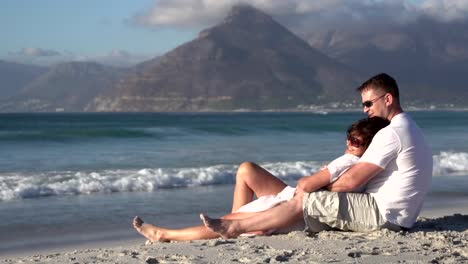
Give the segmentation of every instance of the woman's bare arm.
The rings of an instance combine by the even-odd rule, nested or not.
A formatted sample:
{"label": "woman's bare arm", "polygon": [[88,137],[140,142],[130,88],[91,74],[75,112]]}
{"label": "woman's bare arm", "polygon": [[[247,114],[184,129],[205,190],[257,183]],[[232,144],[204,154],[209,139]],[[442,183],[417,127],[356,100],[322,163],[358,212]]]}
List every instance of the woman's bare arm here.
{"label": "woman's bare arm", "polygon": [[298,182],[297,188],[304,192],[312,192],[317,190],[329,184],[330,182],[330,178],[331,176],[329,170],[326,168],[310,176],[306,176],[301,178]]}

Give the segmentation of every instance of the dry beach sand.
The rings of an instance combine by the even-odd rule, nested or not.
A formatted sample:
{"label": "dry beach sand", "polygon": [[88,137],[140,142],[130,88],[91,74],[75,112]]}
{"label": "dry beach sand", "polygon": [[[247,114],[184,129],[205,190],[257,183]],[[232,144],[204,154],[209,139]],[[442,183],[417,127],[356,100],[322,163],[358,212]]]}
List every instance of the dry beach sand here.
{"label": "dry beach sand", "polygon": [[455,214],[449,216],[428,218],[420,217],[414,227],[409,231],[393,232],[384,230],[368,233],[330,231],[311,234],[296,231],[285,235],[276,235],[265,237],[241,238],[237,239],[165,243],[146,243],[143,238],[137,242],[128,242],[104,248],[92,247],[85,249],[65,250],[60,252],[7,258],[0,257],[0,263],[468,263],[468,214]]}

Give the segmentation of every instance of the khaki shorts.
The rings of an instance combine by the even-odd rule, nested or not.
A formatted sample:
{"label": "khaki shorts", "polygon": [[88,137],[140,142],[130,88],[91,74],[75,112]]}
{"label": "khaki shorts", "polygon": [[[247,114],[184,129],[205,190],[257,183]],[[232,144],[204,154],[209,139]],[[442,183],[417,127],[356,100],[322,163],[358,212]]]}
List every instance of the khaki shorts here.
{"label": "khaki shorts", "polygon": [[303,203],[303,207],[304,219],[307,229],[312,232],[320,232],[320,231],[337,229],[345,231],[352,231],[367,232],[384,228],[396,231],[401,230],[401,227],[388,222],[380,214],[376,203],[373,197],[366,193],[340,193],[325,191],[320,191],[304,194]]}

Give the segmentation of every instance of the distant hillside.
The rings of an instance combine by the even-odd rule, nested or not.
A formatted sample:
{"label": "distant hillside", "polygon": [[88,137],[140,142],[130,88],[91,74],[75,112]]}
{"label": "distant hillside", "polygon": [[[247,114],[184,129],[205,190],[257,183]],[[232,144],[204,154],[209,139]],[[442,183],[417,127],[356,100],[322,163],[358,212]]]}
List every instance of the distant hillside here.
{"label": "distant hillside", "polygon": [[97,99],[86,109],[92,111],[193,111],[249,109],[255,110],[296,108],[299,104],[312,104],[349,99],[354,93],[353,89],[360,79],[351,69],[316,50],[264,13],[251,6],[235,6],[224,20],[218,25],[202,31],[196,39],[180,46],[154,61],[146,62],[135,71],[119,81],[115,89]]}
{"label": "distant hillside", "polygon": [[402,96],[411,102],[444,104],[449,102],[458,105],[465,105],[468,98],[468,28],[461,24],[453,23],[437,23],[423,19],[404,26],[395,26],[378,32],[355,34],[344,32],[334,31],[318,34],[311,33],[307,38],[310,44],[330,56],[344,63],[368,76],[384,71],[395,76],[404,92]]}
{"label": "distant hillside", "polygon": [[21,64],[11,62],[1,61],[0,59],[0,101],[4,100],[21,92],[21,89],[26,85],[42,74],[47,71],[47,68],[37,66]]}
{"label": "distant hillside", "polygon": [[94,98],[99,94],[103,93],[107,89],[111,89],[121,73],[121,70],[108,66],[101,65],[96,63],[82,62],[71,62],[57,65],[53,67],[36,79],[28,84],[17,94],[6,102],[0,103],[0,111],[54,111],[58,110],[62,111],[83,111],[84,107]]}
{"label": "distant hillside", "polygon": [[268,15],[250,6],[239,5],[232,8],[226,18],[219,24],[200,32],[197,38],[180,46],[161,56],[127,69],[120,69],[88,62],[70,62],[46,68],[0,61],[0,112],[49,111],[212,111],[310,109],[316,107],[357,108],[359,99],[355,87],[375,73],[386,72],[396,77],[402,91],[402,101],[405,106],[427,107],[434,105],[445,107],[465,107],[468,99],[468,29],[457,23],[450,24],[420,20],[411,24],[361,33],[335,31],[313,32],[305,36],[306,41],[296,36]]}

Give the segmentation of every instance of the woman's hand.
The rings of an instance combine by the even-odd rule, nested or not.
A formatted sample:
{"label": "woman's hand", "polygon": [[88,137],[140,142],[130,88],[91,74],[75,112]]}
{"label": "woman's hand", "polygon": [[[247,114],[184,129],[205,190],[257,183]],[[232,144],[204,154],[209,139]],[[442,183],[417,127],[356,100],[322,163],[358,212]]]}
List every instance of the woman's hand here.
{"label": "woman's hand", "polygon": [[294,197],[299,195],[303,195],[304,194],[304,190],[300,188],[298,187],[300,186],[297,186],[294,194]]}
{"label": "woman's hand", "polygon": [[328,169],[324,169],[310,176],[307,176],[303,177],[298,181],[297,190],[300,190],[304,192],[312,192],[322,188],[323,187],[330,183],[330,173]]}

